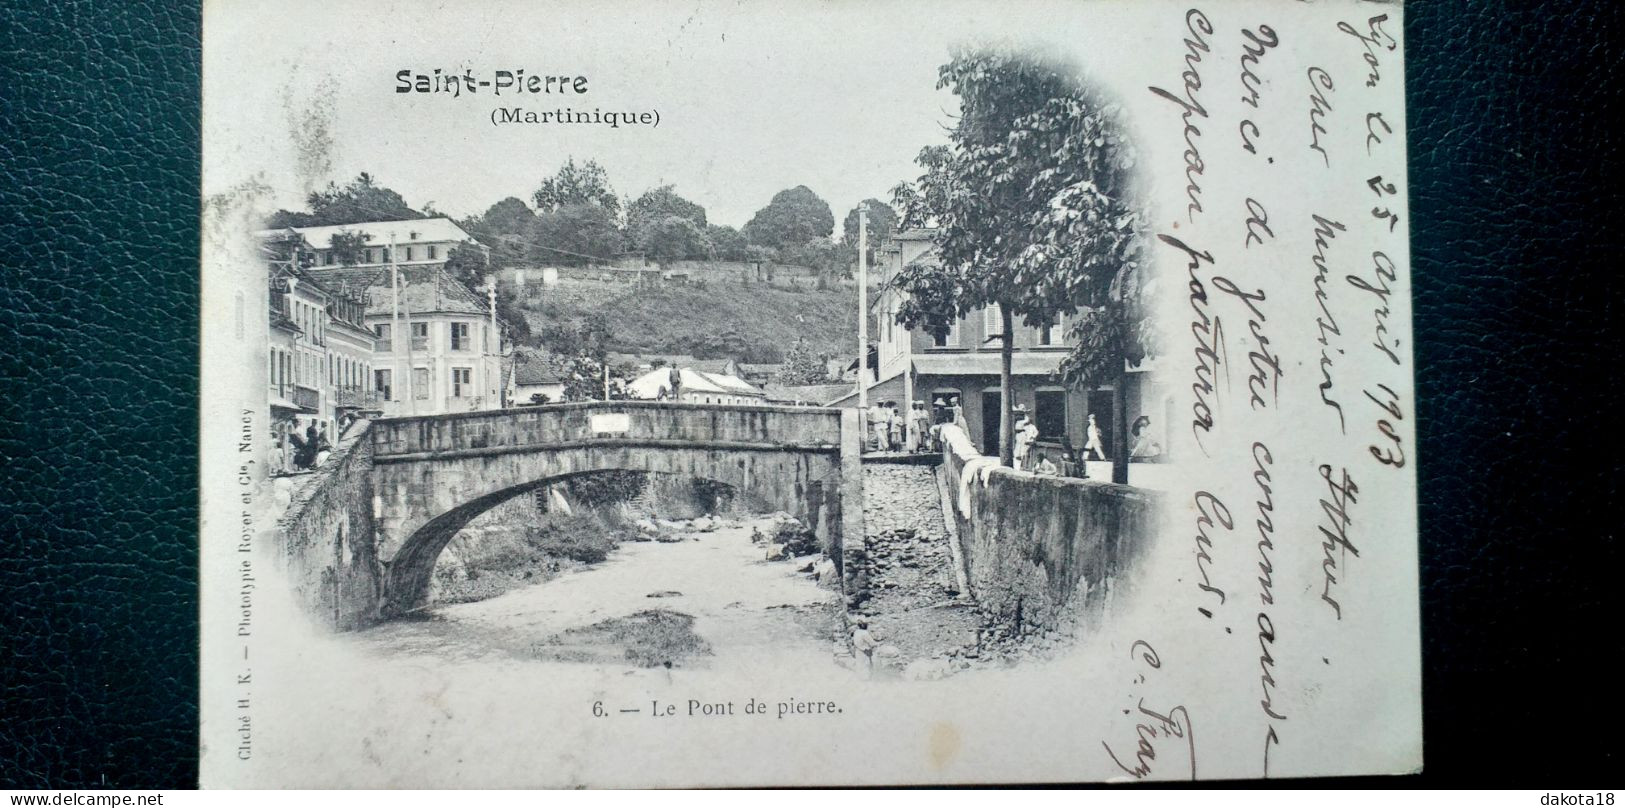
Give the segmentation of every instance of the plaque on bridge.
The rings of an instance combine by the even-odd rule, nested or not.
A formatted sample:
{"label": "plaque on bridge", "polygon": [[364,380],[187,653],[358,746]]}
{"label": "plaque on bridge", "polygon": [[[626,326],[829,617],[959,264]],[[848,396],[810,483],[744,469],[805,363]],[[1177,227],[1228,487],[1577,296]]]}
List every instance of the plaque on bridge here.
{"label": "plaque on bridge", "polygon": [[207,787],[660,787],[1030,783],[1293,778],[1414,772],[1422,766],[1415,445],[1402,5],[1376,2],[775,3],[406,5],[389,35],[375,35],[381,9],[352,3],[209,4],[204,27],[202,778]]}

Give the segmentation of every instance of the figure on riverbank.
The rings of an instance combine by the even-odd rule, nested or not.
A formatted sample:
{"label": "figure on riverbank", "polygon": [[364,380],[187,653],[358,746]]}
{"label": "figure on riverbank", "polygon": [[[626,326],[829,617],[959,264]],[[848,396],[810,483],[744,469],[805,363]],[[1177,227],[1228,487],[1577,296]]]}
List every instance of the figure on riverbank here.
{"label": "figure on riverbank", "polygon": [[867,620],[858,620],[852,635],[852,641],[855,654],[863,666],[863,671],[866,677],[872,677],[874,670],[874,654],[879,645],[878,639],[869,631]]}

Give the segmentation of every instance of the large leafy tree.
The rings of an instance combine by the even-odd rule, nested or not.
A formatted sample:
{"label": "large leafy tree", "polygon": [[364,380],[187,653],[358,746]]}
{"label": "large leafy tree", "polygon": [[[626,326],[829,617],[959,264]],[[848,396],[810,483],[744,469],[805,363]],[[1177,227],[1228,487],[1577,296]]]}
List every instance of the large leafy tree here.
{"label": "large leafy tree", "polygon": [[532,197],[537,211],[545,213],[582,205],[592,205],[606,210],[612,219],[618,218],[620,210],[620,201],[609,183],[606,171],[595,161],[590,160],[578,165],[572,157],[551,177],[544,179]]}
{"label": "large leafy tree", "polygon": [[[1117,107],[1107,103],[1066,64],[1007,49],[958,50],[939,72],[938,88],[948,88],[960,98],[961,109],[947,145],[924,148],[917,161],[926,170],[914,186],[902,186],[894,196],[902,208],[904,226],[935,224],[936,259],[906,266],[891,282],[906,297],[897,320],[907,327],[942,328],[951,319],[994,304],[999,307],[1001,349],[1001,462],[1013,463],[1011,368],[1014,322],[1018,319],[1032,327],[1050,327],[1063,315],[1081,311],[1083,326],[1126,322],[1130,314],[1124,304],[1141,247],[1140,218],[1130,197],[1134,153],[1122,136]],[[1114,422],[1115,446],[1126,446],[1121,397],[1125,340],[1086,334],[1068,362],[1073,382],[1117,380],[1118,400]],[[1113,476],[1126,483],[1126,463]]]}
{"label": "large leafy tree", "polygon": [[532,258],[529,242],[536,225],[536,213],[523,201],[514,197],[508,197],[491,206],[480,216],[472,217],[461,223],[464,228],[489,248],[489,262],[492,269],[499,269],[521,264]]}
{"label": "large leafy tree", "polygon": [[677,194],[670,184],[647,191],[627,206],[627,225],[635,244],[638,240],[637,231],[648,224],[660,221],[671,215],[688,220],[704,230],[708,224],[706,212],[703,207]]}
{"label": "large leafy tree", "polygon": [[610,261],[623,250],[624,244],[621,231],[612,212],[597,204],[574,204],[541,213],[537,216],[531,239],[537,260],[573,265]]}
{"label": "large leafy tree", "polygon": [[642,242],[640,246],[649,257],[657,261],[663,268],[676,261],[709,255],[711,248],[709,238],[704,228],[689,219],[674,215],[667,215],[657,221],[646,223],[641,232]]}
{"label": "large leafy tree", "polygon": [[[868,259],[871,266],[874,265],[876,252],[896,231],[899,218],[891,205],[877,199],[870,198],[864,201],[869,210],[867,232]],[[842,242],[855,258],[859,233],[859,207],[855,206],[848,213],[843,221],[843,231]]]}
{"label": "large leafy tree", "polygon": [[344,187],[330,182],[324,190],[310,193],[306,200],[309,212],[280,210],[270,218],[268,226],[272,228],[322,226],[348,224],[361,222],[403,220],[425,218],[424,214],[410,207],[399,193],[377,184],[372,175],[364,172]]}
{"label": "large leafy tree", "polygon": [[803,184],[777,193],[767,206],[759,210],[745,226],[743,232],[750,243],[777,249],[798,246],[814,238],[828,238],[833,234],[834,220],[830,205]]}
{"label": "large leafy tree", "polygon": [[665,266],[676,260],[709,258],[712,251],[704,208],[676,194],[670,184],[646,192],[627,207],[627,236],[630,244]]}

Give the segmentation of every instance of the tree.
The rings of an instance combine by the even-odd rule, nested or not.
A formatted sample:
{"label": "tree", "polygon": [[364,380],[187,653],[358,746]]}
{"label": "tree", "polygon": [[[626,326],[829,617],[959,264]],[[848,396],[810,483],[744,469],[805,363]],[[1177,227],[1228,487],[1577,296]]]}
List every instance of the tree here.
{"label": "tree", "polygon": [[627,239],[635,248],[651,254],[655,251],[650,242],[661,228],[667,228],[666,236],[670,236],[668,219],[674,217],[692,224],[702,238],[688,246],[688,251],[669,260],[702,259],[710,257],[710,246],[706,238],[707,220],[704,208],[676,194],[672,185],[665,185],[646,192],[627,206]]}
{"label": "tree", "polygon": [[500,269],[522,264],[534,257],[528,243],[536,226],[536,214],[526,203],[516,197],[508,197],[491,206],[482,215],[460,222],[461,226],[490,249],[489,261],[492,268]]}
{"label": "tree", "polygon": [[640,246],[648,257],[653,258],[664,268],[673,262],[698,255],[703,256],[710,252],[710,244],[706,232],[701,226],[690,220],[676,215],[668,215],[656,222],[646,224],[642,236],[644,240]]}
{"label": "tree", "polygon": [[831,236],[834,226],[833,214],[828,204],[803,184],[776,194],[767,206],[759,210],[745,226],[743,232],[750,243],[777,249],[802,244],[813,238],[827,238]]}
{"label": "tree", "polygon": [[735,228],[725,225],[708,225],[707,230],[707,236],[712,248],[713,254],[717,260],[740,262],[748,260],[747,253],[748,243],[742,233]]}
{"label": "tree", "polygon": [[814,352],[804,339],[798,339],[785,356],[784,360],[775,376],[775,380],[781,385],[806,385],[821,384],[828,381],[826,361],[827,357]]}
{"label": "tree", "polygon": [[341,187],[331,181],[324,190],[310,193],[306,200],[310,213],[281,210],[273,215],[268,224],[270,228],[324,226],[377,221],[409,220],[425,218],[424,214],[410,207],[399,193],[376,184],[373,176],[363,171],[355,180]]}
{"label": "tree", "polygon": [[347,230],[343,230],[331,236],[330,243],[333,258],[339,264],[345,266],[352,266],[361,262],[371,236],[366,233]]}
{"label": "tree", "polygon": [[589,205],[600,207],[609,213],[612,220],[619,216],[620,201],[609,184],[606,171],[594,161],[589,160],[578,166],[572,157],[554,176],[544,179],[532,197],[538,212],[547,213],[574,206]]}
{"label": "tree", "polygon": [[[872,198],[864,201],[869,210],[867,232],[868,261],[871,266],[875,265],[876,251],[897,231],[898,217],[890,204]],[[859,231],[859,207],[853,207],[843,221],[843,234],[842,241],[855,260]]]}
{"label": "tree", "polygon": [[[893,197],[903,209],[904,227],[935,223],[936,261],[910,263],[891,282],[906,298],[897,320],[907,327],[941,328],[951,318],[997,304],[1001,320],[1001,463],[1013,464],[1011,372],[1013,322],[1018,317],[1031,327],[1051,327],[1061,315],[1082,310],[1081,322],[1106,323],[1128,320],[1122,293],[1131,284],[1141,246],[1140,215],[1129,199],[1133,152],[1122,135],[1117,109],[1079,79],[1073,66],[1003,48],[957,52],[939,72],[938,88],[950,88],[961,100],[961,113],[950,133],[950,145],[924,148],[917,160],[925,170],[915,186],[903,186]],[[1122,348],[1122,341],[1090,335],[1079,343],[1070,365],[1115,379],[1123,374],[1122,357],[1102,354]],[[1114,444],[1126,446],[1121,399],[1114,418]],[[1126,483],[1126,454],[1125,463],[1113,476]]]}
{"label": "tree", "polygon": [[806,266],[818,272],[821,277],[833,277],[842,275],[855,259],[855,253],[850,251],[843,245],[825,238],[813,238],[799,245],[785,248],[780,252],[780,260],[784,263]]}
{"label": "tree", "polygon": [[574,204],[553,210],[549,210],[538,215],[531,239],[539,259],[571,265],[580,265],[592,262],[608,262],[623,250],[622,234],[612,213],[604,207],[594,204]]}

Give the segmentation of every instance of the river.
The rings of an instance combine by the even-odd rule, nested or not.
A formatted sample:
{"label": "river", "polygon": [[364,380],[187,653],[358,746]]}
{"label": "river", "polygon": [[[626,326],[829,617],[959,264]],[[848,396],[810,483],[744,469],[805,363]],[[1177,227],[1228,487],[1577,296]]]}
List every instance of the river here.
{"label": "river", "polygon": [[464,662],[481,660],[567,662],[626,668],[691,668],[723,671],[767,667],[804,671],[837,670],[834,645],[843,638],[838,593],[818,587],[808,574],[796,572],[805,562],[764,562],[764,547],[751,541],[752,529],[766,520],[750,518],[707,532],[688,533],[680,543],[623,543],[605,560],[477,603],[436,604],[413,618],[393,621],[353,635],[369,653]]}

